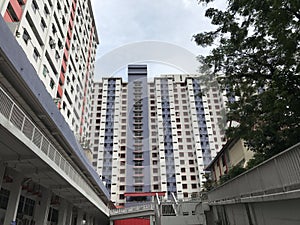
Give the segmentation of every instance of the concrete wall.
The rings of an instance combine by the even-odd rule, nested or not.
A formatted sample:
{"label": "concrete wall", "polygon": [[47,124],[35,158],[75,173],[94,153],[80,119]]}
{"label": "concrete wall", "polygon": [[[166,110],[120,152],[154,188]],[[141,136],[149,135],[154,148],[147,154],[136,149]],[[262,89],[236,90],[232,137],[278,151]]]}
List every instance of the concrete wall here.
{"label": "concrete wall", "polygon": [[212,207],[213,211],[215,224],[230,225],[300,225],[300,215],[299,211],[300,207],[300,199],[291,199],[288,200],[264,202],[232,204],[226,205],[214,206]]}
{"label": "concrete wall", "polygon": [[199,216],[197,215],[192,215],[187,216],[179,216],[169,217],[171,216],[166,217],[162,217],[161,220],[161,224],[164,225],[195,225],[204,224],[204,222],[203,218],[199,219]]}

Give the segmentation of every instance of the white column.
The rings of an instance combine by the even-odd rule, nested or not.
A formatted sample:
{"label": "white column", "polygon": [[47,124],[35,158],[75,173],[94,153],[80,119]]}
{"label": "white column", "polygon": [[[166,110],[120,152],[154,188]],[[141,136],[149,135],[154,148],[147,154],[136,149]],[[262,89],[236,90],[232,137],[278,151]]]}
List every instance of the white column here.
{"label": "white column", "polygon": [[4,2],[3,0],[1,4],[0,2],[0,13],[3,17],[4,15],[4,14],[6,11],[9,1],[10,0],[4,0]]}
{"label": "white column", "polygon": [[46,224],[49,212],[50,205],[51,199],[51,195],[52,197],[51,191],[48,189],[43,188],[42,191],[42,197],[41,199],[36,206],[35,213],[34,212],[34,217],[36,222],[35,224],[43,225]]}
{"label": "white column", "polygon": [[151,225],[155,224],[153,222],[153,216],[150,216],[150,225]]}
{"label": "white column", "polygon": [[76,225],[82,225],[83,217],[83,211],[80,209],[78,209],[77,214],[77,220]]}
{"label": "white column", "polygon": [[58,221],[58,225],[65,225],[66,223],[67,214],[68,206],[69,203],[64,199],[61,199],[59,208]]}
{"label": "white column", "polygon": [[91,225],[92,223],[92,216],[88,215],[86,216],[86,220],[87,222],[86,223],[87,225]]}
{"label": "white column", "polygon": [[114,225],[114,221],[112,220],[110,220],[110,225]]}
{"label": "white column", "polygon": [[90,218],[89,223],[89,225],[94,225],[93,222],[94,219],[93,216],[88,217]]}
{"label": "white column", "polygon": [[0,189],[1,191],[2,181],[3,183],[3,178],[5,173],[5,169],[6,167],[3,162],[0,162]]}
{"label": "white column", "polygon": [[11,183],[10,193],[9,197],[8,204],[4,221],[3,225],[4,224],[10,225],[12,222],[16,220],[16,216],[19,203],[19,201],[21,193],[21,182],[22,182],[24,177],[20,174],[18,174],[13,177],[13,183]]}
{"label": "white column", "polygon": [[71,225],[73,217],[73,206],[72,204],[68,204],[67,209],[68,207],[67,212],[66,221],[65,225]]}

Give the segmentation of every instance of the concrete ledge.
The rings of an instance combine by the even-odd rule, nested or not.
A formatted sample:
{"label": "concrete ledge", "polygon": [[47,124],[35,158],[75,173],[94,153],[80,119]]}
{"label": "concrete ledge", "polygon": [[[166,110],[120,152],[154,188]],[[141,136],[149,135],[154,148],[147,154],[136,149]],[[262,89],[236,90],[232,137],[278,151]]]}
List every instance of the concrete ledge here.
{"label": "concrete ledge", "polygon": [[228,199],[221,200],[219,201],[209,202],[209,205],[213,206],[214,205],[222,205],[233,204],[242,203],[259,202],[276,201],[292,199],[296,199],[300,198],[300,189],[298,190],[296,190],[278,193],[268,194],[253,196],[246,197],[242,198]]}

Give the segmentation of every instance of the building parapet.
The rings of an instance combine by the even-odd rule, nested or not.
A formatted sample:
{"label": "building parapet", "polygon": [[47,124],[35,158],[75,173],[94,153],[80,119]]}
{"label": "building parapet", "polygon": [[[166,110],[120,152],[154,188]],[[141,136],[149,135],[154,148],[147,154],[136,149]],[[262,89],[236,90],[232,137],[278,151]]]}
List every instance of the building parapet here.
{"label": "building parapet", "polygon": [[284,198],[286,199],[298,197],[300,196],[300,142],[288,149],[264,162],[229,181],[209,192],[208,193],[208,200],[211,205],[218,204],[231,204],[239,202],[264,201],[280,199]]}

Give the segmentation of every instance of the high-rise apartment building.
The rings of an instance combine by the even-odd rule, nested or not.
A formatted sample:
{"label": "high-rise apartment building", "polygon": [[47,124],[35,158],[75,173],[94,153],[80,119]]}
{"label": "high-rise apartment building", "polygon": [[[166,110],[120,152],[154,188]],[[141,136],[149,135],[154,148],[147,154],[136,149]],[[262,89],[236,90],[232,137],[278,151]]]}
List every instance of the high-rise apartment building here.
{"label": "high-rise apartment building", "polygon": [[94,87],[90,137],[93,151],[93,166],[105,182],[111,193],[112,202],[122,205],[150,200],[151,193],[160,192],[165,192],[165,197],[170,198],[173,192],[178,199],[189,198],[198,193],[204,180],[204,169],[221,148],[224,143],[222,129],[218,127],[222,119],[222,110],[224,106],[222,95],[216,87],[207,88],[205,92],[198,75],[166,75],[155,78],[153,82],[147,81],[147,65],[129,65],[128,70],[128,82],[123,82],[121,78],[103,78],[101,82],[95,82]]}
{"label": "high-rise apartment building", "polygon": [[18,42],[25,52],[30,62],[37,72],[45,87],[60,109],[65,119],[77,137],[83,142],[85,137],[88,136],[88,116],[90,112],[91,104],[90,100],[92,89],[92,82],[96,50],[98,42],[98,38],[90,0],[46,0],[42,1],[38,0],[4,0],[0,2],[0,13],[4,18]]}

